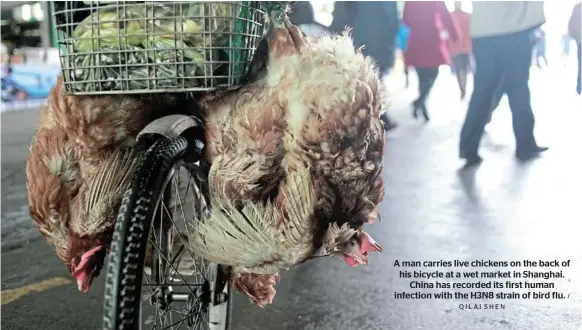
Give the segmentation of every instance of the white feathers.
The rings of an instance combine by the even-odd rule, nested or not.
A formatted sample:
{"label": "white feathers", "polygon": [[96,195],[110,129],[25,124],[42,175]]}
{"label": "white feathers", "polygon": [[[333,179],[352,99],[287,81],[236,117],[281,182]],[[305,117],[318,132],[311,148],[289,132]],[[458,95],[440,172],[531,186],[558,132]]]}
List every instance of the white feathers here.
{"label": "white feathers", "polygon": [[[305,168],[289,175],[285,184],[280,193],[284,196],[282,204],[276,205],[270,202],[262,203],[245,202],[239,211],[232,200],[218,196],[211,196],[211,214],[209,218],[189,228],[190,246],[194,253],[213,262],[227,265],[251,268],[258,273],[262,273],[260,268],[273,262],[287,265],[279,268],[286,268],[304,260],[311,247],[306,241],[311,240],[311,217],[315,203],[314,189],[310,183],[309,169]],[[264,273],[268,274],[274,272],[268,267],[263,267]],[[293,260],[285,260],[287,255]]]}

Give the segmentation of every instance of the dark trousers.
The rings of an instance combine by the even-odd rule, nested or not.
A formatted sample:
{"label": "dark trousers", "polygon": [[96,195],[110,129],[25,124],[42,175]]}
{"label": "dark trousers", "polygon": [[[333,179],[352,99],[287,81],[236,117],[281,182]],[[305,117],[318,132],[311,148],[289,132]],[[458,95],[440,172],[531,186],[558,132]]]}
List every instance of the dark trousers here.
{"label": "dark trousers", "polygon": [[427,98],[435,82],[438,75],[438,68],[426,68],[414,67],[418,77],[419,91],[419,95],[415,103],[419,105],[424,105]]}
{"label": "dark trousers", "polygon": [[506,85],[504,77],[502,76],[495,89],[491,103],[490,111],[489,116],[487,122],[490,122],[492,119],[492,113],[499,105],[504,94],[506,94]]}
{"label": "dark trousers", "polygon": [[503,76],[502,76],[499,81],[493,95],[491,109],[491,111],[495,110],[498,107],[501,100],[504,94],[506,94],[506,89],[507,91],[505,80]]}
{"label": "dark trousers", "polygon": [[473,39],[473,51],[476,64],[476,71],[474,77],[474,88],[461,132],[460,143],[460,153],[462,157],[477,154],[479,144],[491,111],[492,102],[496,88],[500,87],[501,80],[503,76],[503,86],[508,96],[512,116],[513,126],[517,149],[525,150],[537,146],[533,133],[535,121],[530,102],[529,73],[533,44],[528,31],[508,35],[477,38]]}

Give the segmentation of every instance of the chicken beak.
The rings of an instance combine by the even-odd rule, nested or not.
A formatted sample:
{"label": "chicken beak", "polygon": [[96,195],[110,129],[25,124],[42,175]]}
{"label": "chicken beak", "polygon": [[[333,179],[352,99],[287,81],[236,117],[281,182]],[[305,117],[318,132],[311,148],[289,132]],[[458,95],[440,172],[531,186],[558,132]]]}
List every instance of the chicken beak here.
{"label": "chicken beak", "polygon": [[367,233],[366,232],[362,232],[361,242],[361,246],[364,251],[372,251],[383,252],[383,248]]}
{"label": "chicken beak", "polygon": [[87,293],[89,290],[91,286],[91,280],[87,281],[84,281],[80,279],[77,281],[78,290],[84,293]]}
{"label": "chicken beak", "polygon": [[89,291],[94,277],[98,276],[101,268],[95,258],[100,258],[105,255],[106,249],[102,246],[96,246],[82,255],[81,260],[78,265],[75,265],[72,275],[77,281],[77,285],[79,290],[85,293]]}
{"label": "chicken beak", "polygon": [[370,245],[369,251],[372,251],[383,252],[383,248],[377,243],[375,242]]}
{"label": "chicken beak", "polygon": [[77,282],[78,290],[82,292],[87,292],[85,291],[86,287],[85,285],[84,287],[84,282],[80,280],[77,280]]}

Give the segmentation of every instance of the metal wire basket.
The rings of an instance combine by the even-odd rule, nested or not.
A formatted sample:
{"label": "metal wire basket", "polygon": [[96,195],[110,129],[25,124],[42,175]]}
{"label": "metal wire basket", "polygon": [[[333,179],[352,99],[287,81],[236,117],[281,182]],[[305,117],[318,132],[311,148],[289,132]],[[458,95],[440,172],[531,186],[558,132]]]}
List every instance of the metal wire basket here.
{"label": "metal wire basket", "polygon": [[59,49],[65,87],[67,94],[80,95],[204,91],[236,86],[246,72],[263,32],[265,17],[258,1],[234,1],[230,2],[186,1],[171,2],[153,1],[128,2],[120,1],[53,1],[52,4],[58,36]]}

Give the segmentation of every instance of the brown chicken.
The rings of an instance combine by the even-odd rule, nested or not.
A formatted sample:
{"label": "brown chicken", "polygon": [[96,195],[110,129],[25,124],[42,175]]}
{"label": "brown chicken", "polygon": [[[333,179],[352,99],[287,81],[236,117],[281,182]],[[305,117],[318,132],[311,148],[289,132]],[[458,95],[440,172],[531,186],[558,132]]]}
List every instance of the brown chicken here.
{"label": "brown chicken", "polygon": [[350,267],[368,263],[368,251],[381,251],[381,247],[361,228],[378,217],[378,204],[382,200],[384,191],[381,174],[383,163],[384,132],[380,118],[385,93],[372,60],[355,49],[348,35],[306,40],[298,28],[286,22],[271,30],[268,42],[268,56],[263,64],[255,62],[252,69],[262,68],[258,78],[236,91],[208,99],[205,103],[208,150],[207,157],[211,164],[209,179],[211,206],[210,217],[190,231],[190,250],[216,263],[232,266],[231,283],[260,307],[272,302],[279,272],[316,256],[340,255]]}
{"label": "brown chicken", "polygon": [[110,244],[113,226],[122,195],[128,183],[136,164],[136,157],[133,148],[137,134],[146,125],[154,119],[176,108],[178,103],[176,97],[166,95],[153,97],[137,96],[65,96],[63,80],[61,76],[50,94],[47,105],[42,111],[36,134],[31,146],[27,167],[27,188],[31,215],[39,230],[50,244],[54,245],[57,253],[77,281],[79,290],[86,292],[102,268]]}

